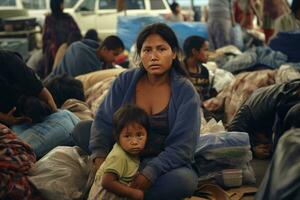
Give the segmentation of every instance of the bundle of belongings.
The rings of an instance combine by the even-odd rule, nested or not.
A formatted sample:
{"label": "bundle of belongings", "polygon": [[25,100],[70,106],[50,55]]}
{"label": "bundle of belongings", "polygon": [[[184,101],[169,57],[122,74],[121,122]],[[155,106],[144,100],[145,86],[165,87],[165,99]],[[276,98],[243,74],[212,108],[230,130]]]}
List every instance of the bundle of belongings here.
{"label": "bundle of belongings", "polygon": [[223,185],[224,181],[219,179],[223,172],[223,170],[231,169],[232,170],[237,170],[237,172],[241,172],[242,184],[255,183],[255,176],[252,168],[249,163],[252,158],[252,153],[250,149],[250,143],[248,134],[244,132],[221,132],[217,133],[213,133],[201,134],[199,138],[199,142],[197,148],[196,148],[194,168],[197,173],[199,177],[199,181],[206,181],[212,179],[216,180],[219,184]]}

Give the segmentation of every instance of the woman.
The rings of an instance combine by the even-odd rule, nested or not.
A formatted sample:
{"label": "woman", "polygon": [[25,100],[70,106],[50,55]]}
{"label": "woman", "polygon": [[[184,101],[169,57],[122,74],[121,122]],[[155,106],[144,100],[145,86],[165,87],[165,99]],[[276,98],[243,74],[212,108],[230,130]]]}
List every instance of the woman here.
{"label": "woman", "polygon": [[43,51],[45,62],[44,69],[41,69],[41,73],[40,71],[39,74],[42,78],[46,77],[52,70],[53,65],[55,56],[57,51],[61,44],[66,43],[70,33],[74,34],[81,34],[77,24],[72,17],[68,14],[63,12],[63,8],[64,0],[51,0],[50,3],[51,11],[51,15],[46,16],[44,28],[43,33]]}
{"label": "woman", "polygon": [[199,97],[191,82],[185,77],[178,58],[179,48],[177,39],[173,31],[165,24],[158,23],[148,26],[138,35],[136,48],[138,56],[141,60],[141,67],[123,72],[115,81],[106,98],[99,108],[92,126],[90,144],[95,167],[98,168],[102,163],[114,144],[112,133],[112,117],[114,112],[120,107],[125,104],[135,104],[143,109],[149,114],[150,122],[150,127],[148,141],[144,152],[141,157],[141,162],[140,171],[130,186],[146,191],[144,199],[182,199],[192,195],[197,185],[197,176],[190,166],[193,159],[198,134],[200,133],[200,102]]}

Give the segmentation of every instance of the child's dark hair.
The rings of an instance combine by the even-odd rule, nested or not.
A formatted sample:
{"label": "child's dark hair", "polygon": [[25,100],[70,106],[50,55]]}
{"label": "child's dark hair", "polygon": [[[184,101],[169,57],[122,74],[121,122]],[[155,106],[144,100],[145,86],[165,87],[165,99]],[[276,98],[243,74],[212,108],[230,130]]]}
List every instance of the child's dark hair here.
{"label": "child's dark hair", "polygon": [[150,125],[149,123],[148,114],[142,109],[134,105],[125,105],[121,107],[114,113],[113,118],[114,137],[116,141],[119,141],[119,136],[121,132],[124,127],[131,123],[137,123],[141,125],[145,128],[146,131],[148,131]]}
{"label": "child's dark hair", "polygon": [[51,114],[51,111],[50,106],[36,97],[32,96],[21,96],[18,101],[16,107],[16,111],[19,115],[23,115],[28,117],[31,118],[33,124],[34,123],[39,123],[43,121],[45,117]]}
{"label": "child's dark hair", "polygon": [[73,98],[78,100],[83,101],[85,100],[84,93],[83,85],[82,82],[72,77],[70,77],[64,74],[65,75],[58,75],[53,77],[45,82],[43,83],[52,95],[55,102],[58,108],[60,108],[66,100]]}
{"label": "child's dark hair", "polygon": [[199,50],[203,47],[206,40],[200,36],[193,35],[195,36],[191,36],[187,38],[186,39],[184,42],[183,46],[183,50],[186,57],[188,57],[192,56],[192,50],[194,49]]}

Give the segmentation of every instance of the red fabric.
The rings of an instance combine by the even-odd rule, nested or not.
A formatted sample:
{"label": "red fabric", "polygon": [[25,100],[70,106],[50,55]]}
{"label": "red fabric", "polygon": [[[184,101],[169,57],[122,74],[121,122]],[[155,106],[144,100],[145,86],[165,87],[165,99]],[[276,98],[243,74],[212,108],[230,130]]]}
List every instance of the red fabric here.
{"label": "red fabric", "polygon": [[271,37],[274,33],[274,29],[264,29],[263,31],[264,31],[265,37],[265,41],[268,45],[268,43]]}

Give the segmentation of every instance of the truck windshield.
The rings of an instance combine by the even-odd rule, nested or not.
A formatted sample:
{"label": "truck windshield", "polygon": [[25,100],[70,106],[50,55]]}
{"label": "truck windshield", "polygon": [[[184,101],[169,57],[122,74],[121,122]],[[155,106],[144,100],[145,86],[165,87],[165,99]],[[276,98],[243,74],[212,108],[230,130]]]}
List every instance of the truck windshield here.
{"label": "truck windshield", "polygon": [[16,6],[16,0],[1,0],[0,2],[0,6]]}
{"label": "truck windshield", "polygon": [[79,0],[64,0],[64,8],[72,8],[78,1]]}

